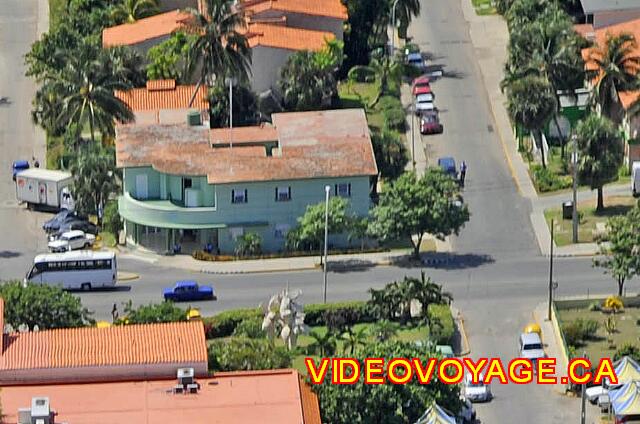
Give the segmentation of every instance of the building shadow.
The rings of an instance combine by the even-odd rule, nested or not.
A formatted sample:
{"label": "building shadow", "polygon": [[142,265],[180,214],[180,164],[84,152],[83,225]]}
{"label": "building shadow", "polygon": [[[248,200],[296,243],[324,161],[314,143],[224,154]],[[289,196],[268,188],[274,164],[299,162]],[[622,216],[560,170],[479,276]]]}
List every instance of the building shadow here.
{"label": "building shadow", "polygon": [[0,252],[0,258],[4,258],[6,259],[19,257],[23,254],[21,253],[16,251],[12,251],[5,250],[1,251]]}
{"label": "building shadow", "polygon": [[449,270],[459,270],[463,269],[476,268],[487,264],[494,263],[495,259],[490,255],[469,253],[465,254],[442,252],[426,253],[422,255],[422,262],[423,266],[440,269]]}

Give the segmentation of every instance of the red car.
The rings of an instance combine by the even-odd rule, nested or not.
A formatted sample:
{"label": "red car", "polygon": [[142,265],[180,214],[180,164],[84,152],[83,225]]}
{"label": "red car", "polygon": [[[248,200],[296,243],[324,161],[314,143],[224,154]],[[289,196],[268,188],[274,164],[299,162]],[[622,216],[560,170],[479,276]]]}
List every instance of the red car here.
{"label": "red car", "polygon": [[413,95],[416,96],[423,94],[430,94],[432,93],[431,89],[429,85],[417,85],[413,87]]}
{"label": "red car", "polygon": [[429,77],[425,76],[421,76],[417,78],[415,78],[412,82],[412,84],[413,86],[418,85],[425,85],[423,84],[429,85],[430,81]]}
{"label": "red car", "polygon": [[426,112],[422,114],[420,122],[420,130],[421,134],[439,134],[443,132],[443,127],[439,120],[438,114],[433,112]]}

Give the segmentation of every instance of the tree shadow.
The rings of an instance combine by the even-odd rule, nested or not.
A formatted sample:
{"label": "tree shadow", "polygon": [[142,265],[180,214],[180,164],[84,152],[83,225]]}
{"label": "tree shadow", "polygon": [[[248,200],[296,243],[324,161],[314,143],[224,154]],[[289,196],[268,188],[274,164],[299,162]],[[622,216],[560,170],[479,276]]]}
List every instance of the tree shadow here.
{"label": "tree shadow", "polygon": [[443,78],[459,79],[463,79],[467,76],[464,72],[455,70],[446,70],[448,71],[443,71]]}
{"label": "tree shadow", "polygon": [[21,257],[22,253],[16,251],[12,251],[4,250],[2,251],[0,251],[0,258],[6,258],[6,259],[19,257],[20,255]]}
{"label": "tree shadow", "polygon": [[67,291],[75,293],[92,293],[115,292],[127,292],[131,291],[131,285],[117,285],[112,287],[98,288],[94,288],[87,292],[80,289],[71,289]]}
{"label": "tree shadow", "polygon": [[495,262],[495,260],[491,255],[470,253],[464,254],[440,252],[423,254],[422,257],[423,266],[426,266],[439,269],[452,270],[458,270],[478,267]]}

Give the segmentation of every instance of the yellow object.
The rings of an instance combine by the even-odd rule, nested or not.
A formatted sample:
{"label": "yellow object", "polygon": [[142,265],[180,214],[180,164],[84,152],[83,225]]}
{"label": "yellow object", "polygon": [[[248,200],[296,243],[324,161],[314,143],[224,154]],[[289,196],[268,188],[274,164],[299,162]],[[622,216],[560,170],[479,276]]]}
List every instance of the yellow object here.
{"label": "yellow object", "polygon": [[605,301],[603,305],[604,308],[609,309],[615,312],[619,311],[625,308],[622,299],[618,296],[609,296]]}
{"label": "yellow object", "polygon": [[198,309],[196,308],[192,308],[188,310],[187,315],[187,319],[189,320],[196,319],[200,319],[201,317],[201,315]]}
{"label": "yellow object", "polygon": [[538,334],[542,339],[542,332],[540,326],[536,323],[529,323],[524,329],[524,333],[534,333]]}
{"label": "yellow object", "polygon": [[99,321],[96,323],[96,327],[99,328],[106,328],[111,327],[111,323],[110,323],[106,321]]}

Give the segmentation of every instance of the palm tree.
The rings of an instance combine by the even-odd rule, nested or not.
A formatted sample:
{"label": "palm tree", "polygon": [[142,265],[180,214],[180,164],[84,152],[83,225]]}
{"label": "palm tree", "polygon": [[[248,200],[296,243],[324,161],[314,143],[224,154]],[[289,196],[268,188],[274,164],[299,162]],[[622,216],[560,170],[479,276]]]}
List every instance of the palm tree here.
{"label": "palm tree", "polygon": [[95,141],[95,132],[97,128],[103,135],[114,136],[114,126],[114,119],[123,123],[132,122],[134,118],[133,112],[124,102],[115,96],[114,90],[125,90],[131,88],[131,84],[127,81],[124,74],[116,69],[110,61],[109,56],[101,50],[96,51],[94,45],[84,44],[74,51],[66,53],[65,60],[66,64],[62,71],[48,76],[44,86],[42,90],[51,90],[59,95],[60,107],[57,118],[61,124],[67,127],[75,123],[81,129],[88,123],[92,142]]}
{"label": "palm tree", "polygon": [[[525,76],[525,77],[511,81],[506,85],[507,97],[507,109],[512,121],[529,131],[531,131],[536,142],[540,144],[542,150],[542,129],[557,109],[555,96],[549,83],[545,78],[537,76]],[[544,150],[541,155],[542,159],[542,166],[546,168]]]}
{"label": "palm tree", "polygon": [[111,11],[111,17],[118,23],[133,23],[140,19],[150,16],[157,12],[158,8],[158,4],[157,0],[122,0],[122,1],[112,6]]}
{"label": "palm tree", "polygon": [[241,10],[235,6],[233,1],[227,0],[204,0],[204,14],[194,9],[187,9],[193,18],[185,23],[185,31],[198,36],[192,46],[193,50],[192,59],[194,66],[201,65],[201,74],[198,86],[204,82],[211,86],[216,78],[221,79],[232,76],[241,81],[247,81],[250,73],[251,51],[246,37],[243,32],[247,27]]}
{"label": "palm tree", "polygon": [[400,327],[398,323],[392,322],[388,320],[379,321],[371,327],[371,335],[375,337],[377,341],[382,342],[386,341],[390,339],[396,335]]}
{"label": "palm tree", "polygon": [[284,108],[289,111],[299,111],[316,110],[329,107],[331,103],[331,99],[337,95],[337,82],[333,72],[330,68],[320,66],[315,59],[316,53],[309,51],[301,51],[295,53],[288,58],[286,63],[282,68],[278,85],[283,97]]}
{"label": "palm tree", "polygon": [[381,96],[387,93],[389,89],[389,84],[391,81],[399,83],[402,73],[402,68],[398,63],[387,57],[381,57],[372,59],[369,66],[371,67],[375,74],[376,81],[378,82],[378,92],[376,97],[370,106],[372,107],[376,105]]}
{"label": "palm tree", "polygon": [[426,278],[423,271],[420,279],[414,278],[409,278],[405,277],[405,282],[408,286],[408,291],[410,300],[417,300],[421,306],[421,316],[428,322],[429,315],[428,314],[429,306],[433,304],[448,304],[452,299],[452,295],[447,292],[443,292],[441,286],[433,282],[430,278]]}
{"label": "palm tree", "polygon": [[614,124],[607,117],[591,114],[579,124],[576,131],[579,155],[578,172],[580,180],[590,185],[591,189],[597,189],[597,203],[596,212],[600,212],[604,209],[603,196],[603,185],[617,179],[619,167],[623,164],[624,153],[623,142],[619,132]]}
{"label": "palm tree", "polygon": [[622,109],[620,104],[619,93],[623,91],[630,91],[640,88],[640,81],[637,76],[640,71],[640,56],[636,53],[637,45],[634,35],[623,33],[618,35],[608,35],[603,46],[598,46],[591,50],[587,63],[595,68],[588,73],[588,78],[595,82],[592,99],[592,104],[597,105],[601,113],[618,125],[622,122]]}
{"label": "palm tree", "polygon": [[358,348],[366,345],[368,336],[367,328],[363,327],[356,330],[352,327],[348,327],[342,335],[343,345],[343,349],[345,354],[353,355]]}
{"label": "palm tree", "polygon": [[336,337],[331,331],[321,332],[313,330],[309,334],[314,340],[308,347],[309,351],[317,355],[320,355],[321,357],[330,356],[334,354],[336,349]]}
{"label": "palm tree", "polygon": [[[419,0],[398,0],[395,13],[397,22],[399,22],[401,28],[405,31],[411,21],[412,17],[417,17],[420,13],[421,9],[421,5]],[[391,7],[394,0],[389,0],[389,6]]]}

